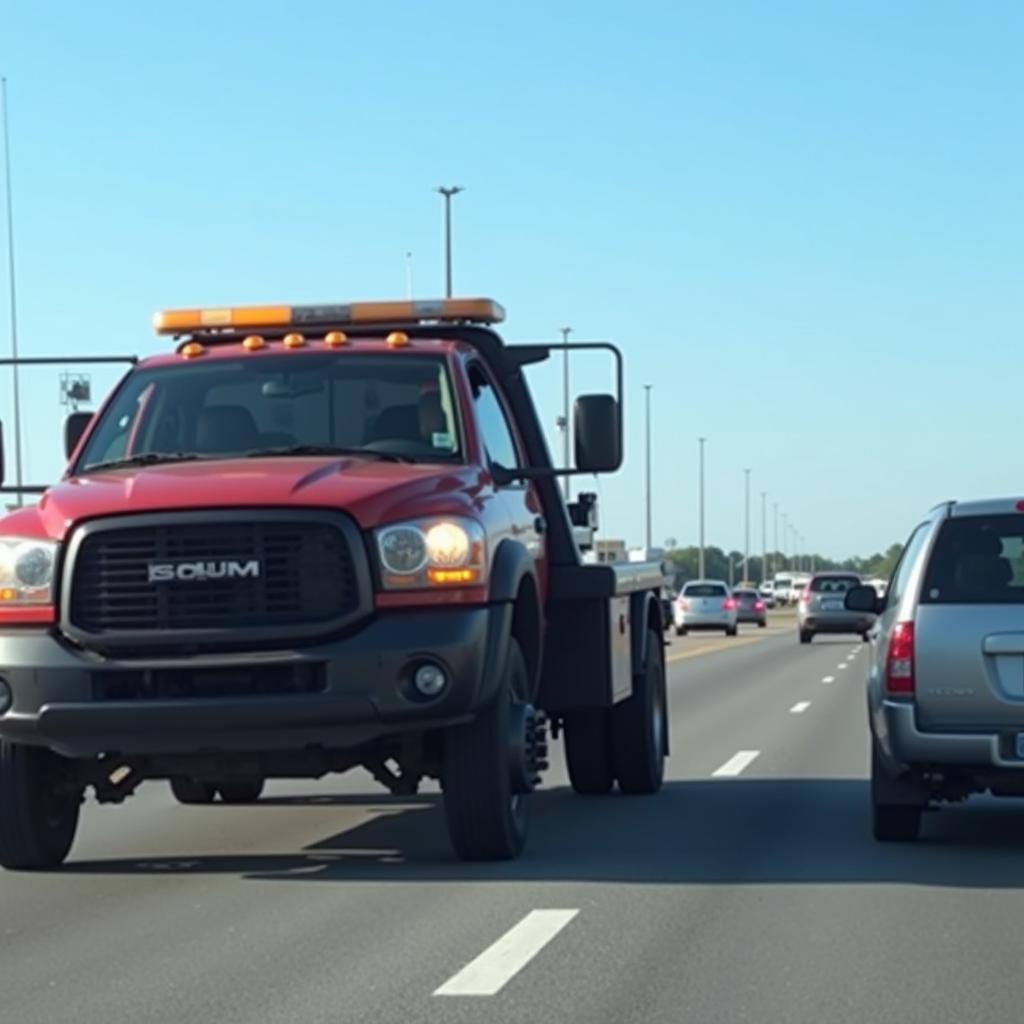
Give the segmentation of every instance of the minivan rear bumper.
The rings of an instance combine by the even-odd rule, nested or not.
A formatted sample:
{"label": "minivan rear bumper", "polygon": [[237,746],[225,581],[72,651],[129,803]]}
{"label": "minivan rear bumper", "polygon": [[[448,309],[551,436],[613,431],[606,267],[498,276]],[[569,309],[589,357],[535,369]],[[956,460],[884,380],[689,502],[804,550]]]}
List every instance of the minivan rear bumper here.
{"label": "minivan rear bumper", "polygon": [[997,732],[973,732],[959,733],[923,731],[917,725],[915,709],[913,702],[884,700],[875,715],[874,730],[879,747],[890,760],[904,766],[961,766],[981,769],[988,768],[1024,772],[1024,759],[1016,758],[1014,740],[1009,734]]}

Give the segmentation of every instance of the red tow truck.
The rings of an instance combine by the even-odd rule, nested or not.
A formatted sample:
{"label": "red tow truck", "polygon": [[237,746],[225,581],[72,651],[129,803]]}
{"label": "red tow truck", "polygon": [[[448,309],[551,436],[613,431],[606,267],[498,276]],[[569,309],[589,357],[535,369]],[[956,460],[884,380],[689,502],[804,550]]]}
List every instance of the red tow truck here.
{"label": "red tow truck", "polygon": [[615,471],[622,462],[622,355],[606,342],[572,347],[605,350],[614,361],[617,394],[584,395],[575,399],[575,468],[555,468],[523,372],[560,345],[507,346],[495,331],[503,309],[486,298],[445,300],[182,310],[156,314],[156,331],[175,338],[174,350],[134,363],[97,413],[72,413],[65,426],[66,472],[39,500],[0,519],[0,863],[13,870],[54,868],[69,856],[86,792],[102,803],[123,801],[145,780],[164,779],[183,804],[256,801],[268,778],[313,778],[363,765],[392,793],[413,794],[424,778],[439,779],[451,845],[461,859],[511,859],[524,847],[531,794],[547,765],[548,736],[563,734],[572,786],[581,793],[651,794],[660,788],[668,745],[660,565],[584,565],[573,532],[594,513],[592,498],[566,506],[557,477]]}

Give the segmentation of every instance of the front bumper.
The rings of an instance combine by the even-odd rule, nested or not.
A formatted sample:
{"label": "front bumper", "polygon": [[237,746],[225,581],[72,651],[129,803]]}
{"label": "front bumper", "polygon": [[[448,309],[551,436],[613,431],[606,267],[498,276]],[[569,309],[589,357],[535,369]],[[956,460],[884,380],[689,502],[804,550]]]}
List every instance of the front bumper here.
{"label": "front bumper", "polygon": [[[14,741],[46,746],[70,757],[91,757],[101,754],[139,755],[357,747],[385,735],[412,732],[467,720],[490,698],[487,681],[497,678],[491,667],[502,660],[511,617],[511,604],[482,607],[379,614],[355,633],[315,645],[270,652],[115,660],[73,648],[52,633],[9,630],[0,634],[0,674],[15,694],[11,710],[0,718],[0,736]],[[315,677],[315,691],[269,695],[150,695],[146,682],[173,674],[174,679],[240,677],[277,672]],[[449,683],[439,696],[429,701],[417,695],[410,677],[425,660],[441,666]]]}
{"label": "front bumper", "polygon": [[874,714],[874,732],[881,751],[890,762],[901,767],[929,767],[960,766],[983,772],[988,769],[1024,772],[1024,760],[1015,756],[1014,734],[994,732],[951,733],[947,732],[924,732],[918,728],[913,702],[884,700]]}

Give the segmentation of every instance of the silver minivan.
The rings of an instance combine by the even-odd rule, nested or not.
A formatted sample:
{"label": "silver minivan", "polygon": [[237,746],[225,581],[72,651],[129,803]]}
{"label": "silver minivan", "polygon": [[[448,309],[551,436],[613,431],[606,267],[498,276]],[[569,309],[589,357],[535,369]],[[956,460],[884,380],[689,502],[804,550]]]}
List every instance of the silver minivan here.
{"label": "silver minivan", "polygon": [[848,610],[879,615],[870,635],[871,651],[868,675],[869,715],[872,740],[871,789],[874,834],[878,840],[911,840],[918,836],[923,811],[941,802],[963,800],[972,793],[987,792],[999,796],[1024,796],[1024,500],[1010,499],[968,503],[952,502],[938,507],[914,530],[895,569],[884,599],[867,585],[849,590],[844,601]]}

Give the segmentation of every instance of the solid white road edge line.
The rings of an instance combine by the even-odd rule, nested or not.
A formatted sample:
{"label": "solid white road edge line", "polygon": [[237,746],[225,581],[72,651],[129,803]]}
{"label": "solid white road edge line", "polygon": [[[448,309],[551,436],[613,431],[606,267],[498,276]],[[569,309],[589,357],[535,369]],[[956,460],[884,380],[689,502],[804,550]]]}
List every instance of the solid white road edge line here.
{"label": "solid white road edge line", "polygon": [[739,775],[760,755],[760,751],[753,750],[740,751],[712,773],[712,777],[735,777]]}
{"label": "solid white road edge line", "polygon": [[539,909],[532,911],[487,949],[434,992],[434,996],[491,996],[496,994],[540,952],[579,913],[578,909]]}
{"label": "solid white road edge line", "polygon": [[803,701],[795,704],[790,708],[790,713],[795,714],[803,714],[810,706],[810,701]]}

